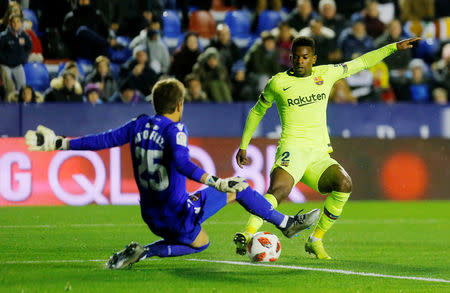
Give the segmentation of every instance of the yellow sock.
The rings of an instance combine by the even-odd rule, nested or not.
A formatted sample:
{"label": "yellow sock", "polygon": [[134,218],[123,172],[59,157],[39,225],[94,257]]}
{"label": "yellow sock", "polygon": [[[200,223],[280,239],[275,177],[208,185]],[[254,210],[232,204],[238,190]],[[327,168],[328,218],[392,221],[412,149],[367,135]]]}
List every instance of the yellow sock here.
{"label": "yellow sock", "polygon": [[[256,233],[260,228],[263,224],[263,219],[255,215],[250,215],[249,219],[246,226],[245,231],[251,233],[252,235]],[[263,196],[267,199],[266,200],[270,202],[274,208],[275,209],[277,208],[278,204],[277,199],[271,194],[266,194]]]}
{"label": "yellow sock", "polygon": [[327,198],[325,201],[324,208],[323,212],[319,219],[318,223],[315,229],[312,234],[313,237],[320,239],[322,239],[325,233],[331,228],[334,223],[342,213],[343,207],[347,201],[350,195],[350,193],[339,192],[333,191]]}

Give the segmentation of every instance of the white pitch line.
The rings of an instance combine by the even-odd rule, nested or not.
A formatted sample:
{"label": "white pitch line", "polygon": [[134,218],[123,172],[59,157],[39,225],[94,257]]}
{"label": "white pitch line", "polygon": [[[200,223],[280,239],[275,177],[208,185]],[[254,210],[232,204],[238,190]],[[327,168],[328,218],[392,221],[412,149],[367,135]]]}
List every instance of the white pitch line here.
{"label": "white pitch line", "polygon": [[[363,219],[360,220],[356,219],[344,219],[339,221],[338,224],[350,225],[371,224],[379,225],[380,224],[427,224],[434,223],[447,222],[443,219],[428,219],[422,220],[401,218],[393,219],[369,219],[371,220]],[[100,227],[105,227],[128,226],[145,226],[145,224],[133,223],[116,224],[116,223],[95,223],[93,224],[69,224],[59,225],[51,224],[29,225],[0,225],[0,229],[31,228],[65,228]],[[213,225],[242,225],[246,223],[243,221],[208,221],[202,224],[206,226]]]}
{"label": "white pitch line", "polygon": [[247,262],[225,261],[216,260],[198,259],[187,259],[190,261],[228,264],[246,266],[255,266],[262,267],[279,268],[295,270],[316,271],[334,273],[350,275],[357,275],[362,276],[377,277],[397,279],[403,279],[423,281],[433,282],[450,283],[450,280],[431,278],[408,276],[388,275],[384,274],[370,273],[350,271],[345,270],[333,269],[319,268],[296,266],[281,265],[261,264],[256,264]]}
{"label": "white pitch line", "polygon": [[[372,277],[376,277],[398,279],[402,279],[422,281],[433,282],[446,283],[450,283],[450,280],[433,278],[418,277],[412,276],[403,276],[382,274],[350,271],[335,269],[318,268],[297,266],[280,265],[262,264],[257,264],[248,262],[226,261],[217,260],[197,259],[186,259],[189,261],[227,264],[245,266],[250,266],[265,267],[287,269],[295,270],[314,271],[333,273],[350,275],[354,275]],[[9,264],[35,264],[58,263],[75,263],[98,262],[105,262],[105,260],[93,259],[95,260],[35,260],[13,261],[0,261],[0,265]],[[155,259],[149,261],[162,260],[160,259]]]}

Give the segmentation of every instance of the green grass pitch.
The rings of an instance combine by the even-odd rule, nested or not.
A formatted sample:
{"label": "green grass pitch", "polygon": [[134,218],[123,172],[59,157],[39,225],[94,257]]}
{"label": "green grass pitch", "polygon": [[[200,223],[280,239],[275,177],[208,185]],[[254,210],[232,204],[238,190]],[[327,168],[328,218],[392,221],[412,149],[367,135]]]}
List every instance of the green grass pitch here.
{"label": "green grass pitch", "polygon": [[[232,240],[234,233],[242,229],[249,215],[238,204],[231,204],[207,221],[204,226],[210,237],[211,245],[206,251],[198,254],[175,258],[155,258],[137,263],[130,270],[112,271],[104,269],[104,263],[113,252],[121,249],[132,240],[145,244],[158,240],[140,220],[139,206],[29,207],[0,207],[0,292],[220,292],[450,292],[450,201],[396,202],[370,201],[349,201],[341,218],[327,235],[324,242],[329,253],[334,259],[330,261],[319,261],[304,253],[303,245],[309,231],[291,239],[284,238],[272,225],[265,224],[262,229],[279,235],[282,245],[281,259],[269,266],[251,266],[248,257],[236,256]],[[288,214],[294,214],[301,208],[309,209],[322,206],[322,202],[309,202],[302,205],[283,203],[278,210]],[[417,277],[426,279],[400,279],[394,277]],[[376,275],[360,275],[347,272],[372,273]],[[228,261],[240,263],[222,263],[218,261]]]}

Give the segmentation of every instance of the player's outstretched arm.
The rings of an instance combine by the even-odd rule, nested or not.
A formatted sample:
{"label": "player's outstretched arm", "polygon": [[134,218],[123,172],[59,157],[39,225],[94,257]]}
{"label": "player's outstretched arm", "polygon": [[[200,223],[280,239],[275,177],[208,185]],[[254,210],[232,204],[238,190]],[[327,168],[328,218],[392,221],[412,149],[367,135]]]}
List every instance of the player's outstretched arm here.
{"label": "player's outstretched arm", "polygon": [[216,188],[218,191],[230,193],[237,192],[241,191],[245,189],[249,186],[247,182],[244,182],[245,178],[239,177],[231,177],[222,179],[210,174],[206,173],[201,177],[201,182],[205,184],[206,185]]}
{"label": "player's outstretched arm", "polygon": [[37,131],[32,130],[28,130],[25,136],[25,142],[28,146],[30,151],[48,151],[63,150],[67,150],[69,146],[69,139],[62,136],[57,136],[53,130],[42,125],[39,125],[36,130]]}
{"label": "player's outstretched arm", "polygon": [[351,61],[344,64],[344,70],[343,75],[339,78],[344,78],[357,73],[361,71],[369,68],[375,65],[380,62],[385,58],[394,53],[398,50],[405,50],[409,49],[413,47],[412,43],[417,41],[422,38],[411,38],[396,43],[392,43],[378,49],[369,52]]}
{"label": "player's outstretched arm", "polygon": [[409,49],[413,47],[412,43],[416,42],[417,41],[421,40],[420,36],[415,38],[410,38],[396,43],[397,49],[398,50],[405,50]]}

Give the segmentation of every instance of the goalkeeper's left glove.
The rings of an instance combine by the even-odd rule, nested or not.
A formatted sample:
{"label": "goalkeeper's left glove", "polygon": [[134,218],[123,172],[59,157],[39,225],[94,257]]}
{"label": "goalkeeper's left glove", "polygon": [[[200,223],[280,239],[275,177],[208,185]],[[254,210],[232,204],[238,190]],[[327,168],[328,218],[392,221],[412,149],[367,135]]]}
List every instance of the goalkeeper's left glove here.
{"label": "goalkeeper's left glove", "polygon": [[241,191],[245,189],[249,186],[247,182],[244,182],[245,178],[237,177],[231,177],[223,179],[212,175],[208,175],[205,184],[212,187],[216,188],[218,191],[230,193],[237,192]]}
{"label": "goalkeeper's left glove", "polygon": [[62,136],[56,136],[53,130],[41,125],[39,125],[35,131],[29,129],[25,135],[25,142],[29,147],[29,151],[46,151],[63,150],[67,150],[69,145],[69,140]]}

